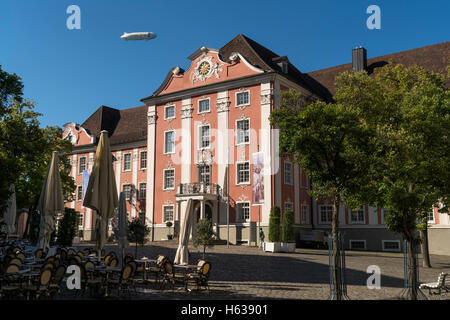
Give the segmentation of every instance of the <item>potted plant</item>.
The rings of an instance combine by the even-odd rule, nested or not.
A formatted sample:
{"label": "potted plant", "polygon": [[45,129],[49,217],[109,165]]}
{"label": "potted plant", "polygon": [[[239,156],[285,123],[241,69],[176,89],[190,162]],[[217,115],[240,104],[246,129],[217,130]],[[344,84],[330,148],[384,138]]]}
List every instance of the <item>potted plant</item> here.
{"label": "potted plant", "polygon": [[167,236],[168,240],[172,240],[173,239],[173,235],[171,233],[171,229],[170,229],[172,226],[173,225],[171,221],[167,221],[166,224],[166,225],[169,229],[169,232]]}
{"label": "potted plant", "polygon": [[213,230],[211,221],[208,219],[201,219],[198,223],[196,229],[196,233],[193,239],[193,243],[194,247],[202,246],[203,248],[203,259],[205,259],[205,255],[206,247],[212,247],[214,246],[214,242],[215,234]]}
{"label": "potted plant", "polygon": [[280,209],[277,205],[271,208],[271,210],[269,220],[269,234],[268,236],[269,242],[264,242],[264,251],[273,252],[280,252],[281,250],[280,235]]}
{"label": "potted plant", "polygon": [[144,245],[150,232],[150,228],[147,226],[145,224],[141,219],[137,218],[134,218],[128,226],[127,235],[128,241],[133,242],[135,242],[136,246],[135,251],[135,257],[137,257],[138,251],[138,245],[139,243],[142,247]]}
{"label": "potted plant", "polygon": [[286,252],[295,252],[295,247],[294,231],[293,227],[294,219],[294,212],[291,210],[287,210],[286,212],[285,210],[283,217],[282,230],[281,239],[282,237],[281,247],[281,251]]}

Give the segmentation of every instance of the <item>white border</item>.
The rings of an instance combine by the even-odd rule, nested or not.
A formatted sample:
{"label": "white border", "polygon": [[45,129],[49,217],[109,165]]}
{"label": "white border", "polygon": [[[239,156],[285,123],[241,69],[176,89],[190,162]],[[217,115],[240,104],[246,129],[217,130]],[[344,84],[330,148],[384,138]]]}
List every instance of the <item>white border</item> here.
{"label": "white border", "polygon": [[[285,185],[293,186],[294,174],[293,176],[294,167],[292,162],[288,160],[286,160],[284,161],[283,170],[283,181]],[[290,164],[291,168],[291,182],[289,183],[286,182],[286,164]]]}
{"label": "white border", "polygon": [[[400,252],[401,250],[400,240],[382,240],[382,251],[391,252]],[[398,243],[398,249],[385,249],[385,246],[383,245],[387,242],[394,242]]]}
{"label": "white border", "polygon": [[[171,129],[173,130],[168,130],[164,131],[164,147],[163,145],[164,150],[164,154],[175,154],[176,144],[176,130]],[[174,148],[173,152],[166,152],[166,133],[168,133],[169,132],[174,132]]]}
{"label": "white border", "polygon": [[[176,105],[174,104],[170,104],[165,106],[164,107],[164,120],[171,120],[176,118]],[[170,107],[173,107],[174,109],[174,115],[171,117],[166,117],[166,109]]]}
{"label": "white border", "polygon": [[[175,190],[176,182],[175,180],[176,176],[175,168],[172,168],[168,169],[163,169],[163,190]],[[174,174],[173,176],[174,182],[174,187],[172,188],[165,188],[165,172],[171,170],[173,170]]]}
{"label": "white border", "polygon": [[333,223],[331,222],[333,221],[326,222],[322,221],[321,216],[321,208],[326,206],[330,206],[332,209],[332,213],[333,211],[333,206],[328,204],[320,204],[318,207],[318,224],[322,224],[325,225]]}
{"label": "white border", "polygon": [[[236,222],[244,223],[248,223],[251,222],[251,202],[249,201],[236,201],[235,204],[236,204],[235,208],[236,212]],[[247,219],[240,219],[239,214],[237,209],[237,205],[243,203],[248,203],[249,205],[249,218]]]}
{"label": "white border", "polygon": [[[352,209],[348,209],[348,213],[349,217],[348,222],[349,224],[358,225],[366,224],[366,210],[365,205],[362,206],[363,212],[363,216],[364,220],[362,221],[352,221],[351,219],[351,215],[353,210]],[[361,210],[360,209],[356,210],[357,211]]]}
{"label": "white border", "polygon": [[[210,113],[211,111],[211,98],[209,97],[207,98],[202,98],[198,99],[197,104],[197,114],[203,114]],[[207,100],[209,101],[209,110],[207,111],[200,111],[200,101],[204,101]]]}
{"label": "white border", "polygon": [[132,198],[132,194],[131,196],[132,190],[132,184],[130,183],[123,183],[121,186],[121,192],[124,192],[124,186],[126,185],[130,185],[130,198],[126,199],[128,198],[125,198],[126,201],[130,201]]}
{"label": "white border", "polygon": [[[174,220],[176,215],[175,210],[175,205],[171,204],[163,204],[162,207],[162,223],[165,227],[166,222],[169,221],[170,221],[174,224]],[[172,220],[165,220],[165,216],[164,209],[166,207],[172,207],[173,211],[173,215]],[[172,226],[173,227],[174,225],[173,224]]]}
{"label": "white border", "polygon": [[[122,166],[122,172],[128,172],[132,171],[132,154],[131,152],[127,152],[122,155],[123,160],[122,164],[123,168]],[[125,169],[125,159],[126,155],[130,154],[128,155],[130,155],[130,169],[126,170]]]}
{"label": "white border", "polygon": [[[251,141],[251,119],[248,117],[244,117],[246,118],[237,118],[235,121],[235,145],[238,146],[246,145],[250,145]],[[248,129],[249,133],[248,136],[249,140],[248,142],[244,142],[238,143],[239,130],[238,129],[237,122],[239,122],[240,121],[248,121]]]}
{"label": "white border", "polygon": [[[238,108],[249,106],[250,106],[251,102],[251,98],[250,91],[248,88],[247,90],[237,91],[235,93],[235,107]],[[246,104],[238,104],[238,99],[236,95],[247,92],[248,94],[248,103]]]}
{"label": "white border", "polygon": [[[235,183],[237,186],[244,185],[251,185],[251,166],[250,161],[246,160],[248,161],[237,161],[235,164],[235,168],[236,174],[235,179],[236,177]],[[248,182],[244,182],[238,183],[238,165],[243,163],[248,163],[249,165],[249,180]]]}
{"label": "white border", "polygon": [[80,165],[81,161],[80,161],[83,157],[85,160],[85,169],[89,168],[88,167],[87,157],[85,156],[80,156],[78,159],[77,163],[78,165],[77,164],[78,169],[77,167],[78,171],[78,175],[80,175],[84,172],[80,171]]}
{"label": "white border", "polygon": [[[308,217],[309,209],[309,205],[307,204],[301,204],[300,207],[300,224],[308,224],[309,220]],[[302,208],[305,207],[307,208],[306,213],[306,220],[305,222],[302,218]]]}
{"label": "white border", "polygon": [[[208,122],[208,124],[204,123],[206,124],[202,124],[198,125],[197,129],[198,137],[198,150],[209,149],[211,149],[211,126]],[[202,143],[201,138],[202,140],[200,129],[202,127],[209,127],[209,146],[207,147],[201,147]]]}
{"label": "white border", "polygon": [[[362,240],[349,240],[349,246],[351,250],[367,250],[367,247],[366,240],[360,239]],[[352,243],[354,242],[363,242],[364,244],[364,248],[352,248]]]}
{"label": "white border", "polygon": [[[148,165],[148,154],[147,150],[140,150],[139,153],[139,170],[144,171],[147,169]],[[147,153],[146,154],[146,167],[144,168],[141,167],[142,155],[143,152]]]}
{"label": "white border", "polygon": [[[147,183],[146,181],[142,181],[138,183],[138,188],[139,186],[137,194],[137,200],[141,201],[142,200],[146,200],[147,192]],[[140,194],[141,192],[140,191],[141,187],[140,189],[141,184],[145,184],[144,183],[146,184],[146,188],[145,197],[144,199],[141,199]],[[140,208],[141,210],[142,212],[142,208]]]}

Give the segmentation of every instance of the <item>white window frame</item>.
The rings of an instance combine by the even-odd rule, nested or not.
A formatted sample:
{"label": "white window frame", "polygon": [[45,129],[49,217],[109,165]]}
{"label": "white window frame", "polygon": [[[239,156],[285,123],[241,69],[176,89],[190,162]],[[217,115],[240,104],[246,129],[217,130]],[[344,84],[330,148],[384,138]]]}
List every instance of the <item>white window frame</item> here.
{"label": "white window frame", "polygon": [[[197,113],[200,114],[207,113],[211,112],[211,99],[209,98],[201,98],[203,99],[199,99],[197,103]],[[200,111],[200,102],[203,101],[208,101],[208,105],[209,107],[207,111]]]}
{"label": "white window frame", "polygon": [[201,169],[201,167],[208,167],[209,169],[209,174],[208,172],[209,178],[209,185],[213,184],[211,182],[212,166],[210,165],[199,165],[197,166],[198,176],[198,180],[199,182],[203,182],[203,176],[207,175],[206,174],[202,174]]}
{"label": "white window frame", "polygon": [[[322,204],[324,205],[319,205],[319,224],[330,224],[332,223],[333,207],[332,205]],[[331,207],[331,220],[329,221],[324,221],[322,220],[322,216],[321,211],[322,207]]]}
{"label": "white window frame", "polygon": [[[82,201],[83,193],[83,186],[77,186],[77,201],[80,202]],[[80,195],[80,188],[81,190],[81,198]]]}
{"label": "white window frame", "polygon": [[[124,153],[123,156],[123,164],[122,162],[123,168],[123,172],[127,172],[132,170],[132,156],[131,152],[127,152],[129,153]],[[129,162],[130,164],[130,168],[128,169],[125,168],[126,158],[129,154],[130,162]]]}
{"label": "white window frame", "polygon": [[[362,207],[357,210],[353,211],[352,209],[348,209],[349,215],[349,224],[366,224],[366,209],[364,205]],[[356,221],[352,221],[352,212],[357,212],[362,209],[363,213],[363,221],[358,220]],[[357,217],[358,219],[358,214]]]}
{"label": "white window frame", "polygon": [[79,216],[79,225],[78,223],[79,229],[83,229],[84,225],[84,213],[81,213],[80,211]]}
{"label": "white window frame", "polygon": [[[125,200],[127,201],[131,200],[132,194],[132,184],[128,183],[124,183],[126,184],[122,184],[122,188],[121,189],[123,193],[124,191]],[[130,188],[129,197],[127,197],[127,196],[124,189],[125,186],[129,186]]]}
{"label": "white window frame", "polygon": [[[249,145],[251,141],[251,123],[250,118],[240,118],[235,120],[235,124],[236,132],[235,137],[236,135],[236,144],[237,146],[242,145]],[[248,142],[239,142],[239,134],[240,130],[238,128],[238,122],[242,122],[240,121],[248,121]]]}
{"label": "white window frame", "polygon": [[[432,211],[428,211],[427,214],[427,223],[434,224],[435,224],[435,212],[434,207],[430,210]],[[430,214],[432,214],[433,219],[431,220],[429,220]]]}
{"label": "white window frame", "polygon": [[[164,120],[168,120],[175,119],[176,117],[176,106],[174,105],[168,105],[164,107]],[[165,111],[169,108],[173,108],[174,112],[173,116],[171,117],[167,117],[167,112]]]}
{"label": "white window frame", "polygon": [[[251,183],[251,168],[250,161],[237,161],[236,164],[236,185],[250,185]],[[248,167],[249,175],[248,173],[249,177],[248,182],[238,182],[239,180],[239,164],[246,164],[244,163],[248,163]]]}
{"label": "white window frame", "polygon": [[[174,222],[175,216],[175,206],[173,205],[169,205],[165,204],[163,205],[162,206],[162,215],[163,223],[165,223],[169,221]],[[165,209],[167,207],[171,207],[172,209],[172,220],[166,220]]]}
{"label": "white window frame", "polygon": [[[251,219],[251,205],[249,201],[240,201],[236,202],[236,212],[237,218],[236,220],[240,222],[249,222]],[[248,218],[244,218],[240,215],[238,207],[242,205],[243,204],[248,204]]]}
{"label": "white window frame", "polygon": [[[366,240],[360,239],[362,240],[349,240],[349,246],[351,250],[367,250],[367,247]],[[364,248],[353,248],[352,245],[353,242],[363,242],[364,244]]]}
{"label": "white window frame", "polygon": [[[146,187],[147,183],[145,182],[140,182],[138,186],[139,186],[139,190],[138,197],[139,200],[145,200],[146,198],[146,194],[147,188],[146,190],[147,185]],[[142,194],[141,189],[141,185],[144,184],[145,184],[145,192],[143,193],[143,197],[141,197]]]}
{"label": "white window frame", "polygon": [[[83,173],[83,171],[87,169],[87,157],[85,156],[78,158],[78,173],[79,175]],[[80,169],[81,163],[81,159],[84,159],[84,170],[82,170]]]}
{"label": "white window frame", "polygon": [[[198,150],[206,149],[210,149],[211,147],[211,126],[208,124],[203,124],[198,126],[198,135],[199,139],[198,144]],[[209,145],[207,147],[203,147],[202,144],[202,139],[201,128],[203,128],[204,127],[209,127]]]}
{"label": "white window frame", "polygon": [[[300,207],[300,223],[303,224],[308,224],[308,221],[309,205],[305,204],[302,204]],[[303,208],[306,208],[306,212],[305,219],[303,219]]]}
{"label": "white window frame", "polygon": [[[139,164],[140,170],[143,170],[147,169],[147,158],[148,154],[146,150],[142,150],[144,151],[140,151],[139,156]],[[142,167],[142,154],[144,153],[146,154],[145,161],[145,167]]]}
{"label": "white window frame", "polygon": [[[168,131],[164,131],[164,154],[173,154],[175,153],[176,141],[176,135],[175,130],[166,130]],[[167,144],[167,133],[170,133],[168,132],[173,132],[174,137],[173,142],[173,151],[169,152],[166,150]]]}
{"label": "white window frame", "polygon": [[[382,251],[391,252],[399,252],[401,251],[401,247],[400,240],[382,240]],[[398,249],[386,249],[385,247],[385,243],[388,242],[394,242],[398,243]]]}
{"label": "white window frame", "polygon": [[[294,203],[290,201],[286,201],[288,202],[284,202],[284,211],[285,211],[289,210],[294,211]],[[292,207],[289,209],[287,209],[287,205],[288,206]]]}
{"label": "white window frame", "polygon": [[[172,169],[163,169],[163,190],[174,190],[175,188],[176,183],[175,180],[175,168],[170,168]],[[165,185],[166,177],[166,172],[169,171],[173,171],[173,187],[169,188],[166,188],[166,183]]]}
{"label": "white window frame", "polygon": [[[293,166],[292,162],[288,161],[284,161],[284,174],[283,176],[284,180],[284,184],[292,186],[293,184]],[[290,181],[287,181],[286,178],[286,165],[289,165],[290,167]]]}
{"label": "white window frame", "polygon": [[[235,99],[236,107],[238,107],[247,106],[251,104],[250,91],[251,90],[245,90],[241,91],[237,91],[235,94]],[[242,94],[244,93],[248,93],[248,103],[240,104],[238,104],[238,94]]]}

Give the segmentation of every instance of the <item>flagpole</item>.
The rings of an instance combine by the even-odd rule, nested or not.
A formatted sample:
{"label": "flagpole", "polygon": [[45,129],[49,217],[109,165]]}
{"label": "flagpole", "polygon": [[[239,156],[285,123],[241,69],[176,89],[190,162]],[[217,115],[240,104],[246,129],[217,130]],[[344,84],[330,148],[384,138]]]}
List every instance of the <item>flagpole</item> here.
{"label": "flagpole", "polygon": [[229,187],[229,145],[227,148],[227,248],[229,248],[229,204],[230,206],[229,200],[229,196],[230,192]]}

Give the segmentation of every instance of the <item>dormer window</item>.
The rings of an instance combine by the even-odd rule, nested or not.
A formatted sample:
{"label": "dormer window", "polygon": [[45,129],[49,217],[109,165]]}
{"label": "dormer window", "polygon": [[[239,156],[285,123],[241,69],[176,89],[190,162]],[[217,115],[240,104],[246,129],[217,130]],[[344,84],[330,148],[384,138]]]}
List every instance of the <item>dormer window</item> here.
{"label": "dormer window", "polygon": [[288,65],[287,61],[282,61],[278,63],[278,65],[281,69],[283,73],[287,74],[288,72]]}

